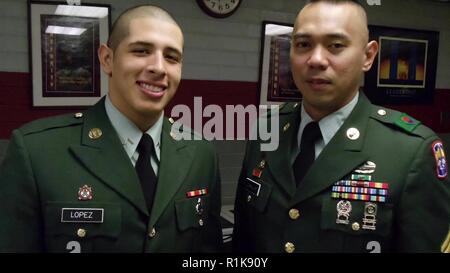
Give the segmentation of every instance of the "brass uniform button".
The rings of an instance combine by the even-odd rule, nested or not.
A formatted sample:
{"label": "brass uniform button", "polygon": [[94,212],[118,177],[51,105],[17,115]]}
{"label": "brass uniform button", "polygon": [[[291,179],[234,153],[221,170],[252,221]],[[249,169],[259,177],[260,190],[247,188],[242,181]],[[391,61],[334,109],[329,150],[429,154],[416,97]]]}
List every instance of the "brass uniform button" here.
{"label": "brass uniform button", "polygon": [[250,202],[252,198],[251,195],[248,195],[247,198],[247,202]]}
{"label": "brass uniform button", "polygon": [[294,208],[293,208],[289,210],[289,217],[293,220],[295,220],[299,218],[300,214],[299,215],[299,210]]}
{"label": "brass uniform button", "polygon": [[202,219],[198,219],[200,220],[198,221],[200,226],[203,226],[204,224],[204,223]]}
{"label": "brass uniform button", "polygon": [[358,231],[360,228],[360,224],[357,222],[352,223],[352,226],[351,226],[354,231]]}
{"label": "brass uniform button", "polygon": [[81,228],[77,230],[77,233],[78,237],[82,238],[86,236],[86,230]]}
{"label": "brass uniform button", "polygon": [[293,253],[295,250],[295,245],[293,243],[289,242],[288,241],[285,245],[285,251],[288,253]]}
{"label": "brass uniform button", "polygon": [[77,113],[76,114],[75,112],[74,117],[78,119],[83,117],[83,113],[79,112]]}
{"label": "brass uniform button", "polygon": [[156,229],[153,227],[149,233],[150,234],[148,234],[150,238],[152,238],[156,236]]}
{"label": "brass uniform button", "polygon": [[95,139],[99,139],[102,135],[102,130],[98,128],[94,128],[90,129],[90,130],[88,134],[89,138],[95,140]]}

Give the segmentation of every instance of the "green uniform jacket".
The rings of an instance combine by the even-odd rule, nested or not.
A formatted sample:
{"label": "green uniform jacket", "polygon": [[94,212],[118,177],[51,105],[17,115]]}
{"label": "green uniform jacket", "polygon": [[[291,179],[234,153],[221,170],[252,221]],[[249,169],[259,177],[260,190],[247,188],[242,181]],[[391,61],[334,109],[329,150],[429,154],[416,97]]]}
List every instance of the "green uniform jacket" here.
{"label": "green uniform jacket", "polygon": [[[280,108],[280,145],[276,151],[262,152],[258,141],[249,141],[238,186],[235,207],[235,223],[233,241],[234,250],[241,252],[439,252],[449,229],[450,217],[450,182],[448,177],[438,178],[437,161],[431,145],[439,139],[431,130],[399,112],[372,105],[364,95],[360,94],[358,103],[345,122],[321,153],[307,173],[298,189],[292,171],[291,157],[296,143],[301,106],[291,103]],[[371,202],[332,197],[333,183],[342,180],[351,180],[351,175],[365,169],[371,170],[369,181],[388,183],[386,202],[375,201]],[[350,133],[353,140],[349,138],[350,127],[359,130],[359,138]]]}
{"label": "green uniform jacket", "polygon": [[[181,252],[211,252],[219,250],[223,241],[220,223],[220,182],[217,155],[212,145],[204,141],[173,140],[170,121],[164,119],[161,140],[161,153],[157,189],[150,218],[136,172],[105,112],[103,99],[81,116],[67,115],[35,121],[14,131],[3,163],[0,169],[0,228],[0,252]],[[99,128],[103,134],[93,134],[92,128]],[[205,190],[196,192],[191,198],[188,193],[197,190]]]}

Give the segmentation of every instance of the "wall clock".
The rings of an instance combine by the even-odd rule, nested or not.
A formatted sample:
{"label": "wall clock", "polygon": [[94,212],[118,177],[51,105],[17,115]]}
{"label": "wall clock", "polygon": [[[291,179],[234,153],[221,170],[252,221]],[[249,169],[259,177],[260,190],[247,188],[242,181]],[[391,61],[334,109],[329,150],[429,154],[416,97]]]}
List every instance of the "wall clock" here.
{"label": "wall clock", "polygon": [[196,0],[198,4],[203,11],[210,16],[217,18],[224,18],[229,16],[233,14],[238,8],[242,1],[243,0]]}

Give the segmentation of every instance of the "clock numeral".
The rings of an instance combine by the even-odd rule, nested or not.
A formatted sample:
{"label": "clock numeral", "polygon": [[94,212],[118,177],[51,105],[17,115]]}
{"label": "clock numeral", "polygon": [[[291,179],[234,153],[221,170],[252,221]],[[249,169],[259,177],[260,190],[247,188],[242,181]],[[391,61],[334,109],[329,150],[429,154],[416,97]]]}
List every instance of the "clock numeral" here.
{"label": "clock numeral", "polygon": [[197,0],[199,4],[205,12],[214,17],[221,17],[219,18],[227,17],[233,13],[235,9],[239,6],[240,0]]}

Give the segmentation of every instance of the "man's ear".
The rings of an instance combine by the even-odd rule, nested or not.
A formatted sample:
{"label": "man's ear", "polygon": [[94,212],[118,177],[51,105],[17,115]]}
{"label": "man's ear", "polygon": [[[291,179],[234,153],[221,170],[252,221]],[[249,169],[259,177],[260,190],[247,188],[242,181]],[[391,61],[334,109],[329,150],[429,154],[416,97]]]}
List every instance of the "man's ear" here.
{"label": "man's ear", "polygon": [[109,48],[106,44],[101,44],[98,50],[98,55],[99,61],[103,71],[110,77],[112,76],[113,60],[113,50]]}
{"label": "man's ear", "polygon": [[363,66],[363,71],[365,72],[369,71],[373,63],[378,51],[378,43],[375,41],[370,41],[367,45],[365,51],[365,58]]}

